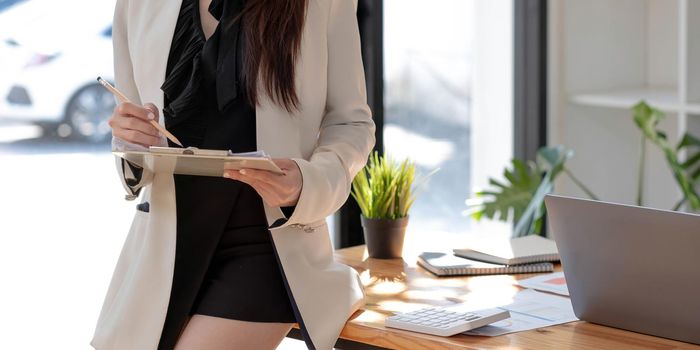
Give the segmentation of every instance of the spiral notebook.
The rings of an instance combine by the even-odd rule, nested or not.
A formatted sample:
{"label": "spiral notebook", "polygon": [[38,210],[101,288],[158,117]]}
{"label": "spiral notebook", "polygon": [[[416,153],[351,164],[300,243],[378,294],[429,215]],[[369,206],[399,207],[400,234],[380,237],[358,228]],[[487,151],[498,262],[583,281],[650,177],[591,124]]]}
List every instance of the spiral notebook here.
{"label": "spiral notebook", "polygon": [[472,260],[456,256],[448,253],[432,252],[424,252],[418,258],[417,263],[432,273],[438,276],[475,275],[508,274],[529,273],[552,272],[554,267],[552,263],[547,262],[519,265],[506,265],[496,264]]}

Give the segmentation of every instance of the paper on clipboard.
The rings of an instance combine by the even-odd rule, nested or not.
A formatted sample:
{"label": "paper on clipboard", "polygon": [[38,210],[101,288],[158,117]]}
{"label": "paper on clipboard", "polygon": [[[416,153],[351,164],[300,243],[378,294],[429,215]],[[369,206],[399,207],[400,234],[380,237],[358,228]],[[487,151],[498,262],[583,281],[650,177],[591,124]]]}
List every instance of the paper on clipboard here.
{"label": "paper on clipboard", "polygon": [[224,150],[210,150],[191,148],[152,147],[147,150],[135,150],[113,151],[114,154],[138,166],[155,173],[162,173],[222,177],[224,170],[248,168],[270,171],[277,174],[285,174],[272,160],[270,156],[263,151],[240,153],[234,153]]}

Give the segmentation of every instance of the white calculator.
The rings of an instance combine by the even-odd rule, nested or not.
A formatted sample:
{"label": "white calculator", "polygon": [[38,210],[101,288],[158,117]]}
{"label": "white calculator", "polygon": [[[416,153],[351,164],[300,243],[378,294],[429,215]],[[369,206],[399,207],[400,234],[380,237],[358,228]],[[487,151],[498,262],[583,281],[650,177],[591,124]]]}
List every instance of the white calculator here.
{"label": "white calculator", "polygon": [[400,329],[417,332],[441,336],[450,336],[506,319],[510,317],[510,312],[500,309],[490,309],[467,312],[460,312],[451,310],[447,308],[430,307],[407,313],[398,313],[385,319],[385,326]]}

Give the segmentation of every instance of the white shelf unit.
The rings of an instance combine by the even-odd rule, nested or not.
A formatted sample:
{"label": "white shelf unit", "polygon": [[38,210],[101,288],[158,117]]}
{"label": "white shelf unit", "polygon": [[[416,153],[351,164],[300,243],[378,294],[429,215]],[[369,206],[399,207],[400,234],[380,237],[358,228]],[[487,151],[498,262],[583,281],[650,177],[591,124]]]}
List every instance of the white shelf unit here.
{"label": "white shelf unit", "polygon": [[[649,104],[666,112],[667,117],[660,125],[674,145],[687,130],[700,136],[700,63],[700,5],[700,0],[551,0],[549,8],[549,104],[548,108],[549,130],[548,140],[550,144],[562,144],[574,150],[575,154],[569,165],[570,170],[602,199],[627,204],[636,204],[637,178],[641,145],[641,135],[632,120],[631,106],[645,99]],[[643,193],[645,206],[669,209],[682,197],[663,156],[654,145],[647,144],[646,175]],[[557,193],[586,197],[569,179],[562,179],[556,186]]]}
{"label": "white shelf unit", "polygon": [[679,112],[684,111],[689,114],[700,114],[700,104],[689,102],[684,103],[679,100],[678,90],[673,88],[632,88],[630,89],[621,89],[575,94],[570,97],[570,102],[581,105],[623,109],[629,109],[642,99],[648,103],[665,112]]}

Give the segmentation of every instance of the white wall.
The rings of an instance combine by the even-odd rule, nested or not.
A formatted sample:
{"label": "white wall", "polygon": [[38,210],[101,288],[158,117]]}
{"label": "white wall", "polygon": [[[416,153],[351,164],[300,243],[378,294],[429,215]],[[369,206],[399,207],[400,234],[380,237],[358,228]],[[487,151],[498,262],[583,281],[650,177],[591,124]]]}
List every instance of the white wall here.
{"label": "white wall", "polygon": [[[682,71],[683,40],[679,24],[681,0],[554,0],[549,2],[548,139],[549,144],[562,144],[574,150],[576,154],[567,166],[603,200],[632,204],[636,203],[638,170],[642,136],[632,120],[631,106],[643,97],[658,107],[663,104],[667,114],[666,120],[660,124],[673,144],[687,128],[684,109],[685,102],[680,91]],[[645,206],[670,209],[680,197],[680,193],[663,156],[656,146],[647,143],[646,176],[643,192]],[[556,193],[584,197],[584,193],[563,176],[556,186]],[[582,103],[576,99],[583,94],[605,99],[611,103],[590,102]]]}

